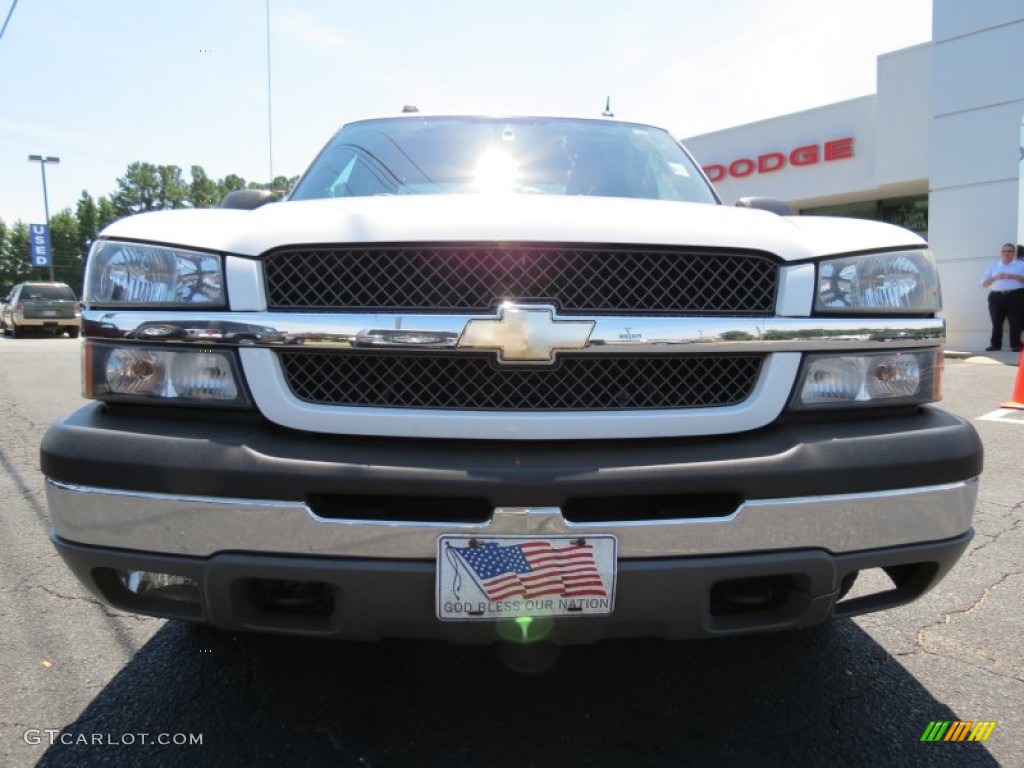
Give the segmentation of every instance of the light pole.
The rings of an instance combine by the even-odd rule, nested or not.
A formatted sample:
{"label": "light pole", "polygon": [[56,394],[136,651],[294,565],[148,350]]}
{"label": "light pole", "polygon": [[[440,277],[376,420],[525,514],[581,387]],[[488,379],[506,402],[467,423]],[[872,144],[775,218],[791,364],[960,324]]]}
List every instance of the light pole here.
{"label": "light pole", "polygon": [[267,91],[268,105],[267,109],[268,119],[268,152],[269,168],[271,188],[273,188],[273,160],[272,137],[272,108],[271,85],[271,39],[270,16],[270,0],[266,0],[265,6],[266,10],[267,48]]}
{"label": "light pole", "polygon": [[[46,181],[45,166],[48,163],[59,164],[61,158],[52,156],[29,155],[27,159],[31,162],[39,162],[41,169],[43,191],[45,222],[48,234],[50,229],[50,221],[48,207],[48,198]],[[49,278],[52,283],[55,279],[53,266],[54,256],[51,243],[49,258],[50,259],[49,274]]]}

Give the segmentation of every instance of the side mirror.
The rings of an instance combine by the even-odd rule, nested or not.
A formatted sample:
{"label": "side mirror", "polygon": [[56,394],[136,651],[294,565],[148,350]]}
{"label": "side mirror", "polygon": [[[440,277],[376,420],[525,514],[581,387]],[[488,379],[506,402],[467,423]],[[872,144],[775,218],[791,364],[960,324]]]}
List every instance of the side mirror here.
{"label": "side mirror", "polygon": [[751,208],[768,211],[781,216],[789,216],[794,215],[794,212],[788,203],[781,199],[769,197],[744,197],[737,200],[735,205],[739,207]]}
{"label": "side mirror", "polygon": [[223,208],[234,209],[253,210],[263,205],[277,200],[276,194],[268,190],[258,189],[242,189],[230,192],[224,197],[220,203],[219,207]]}

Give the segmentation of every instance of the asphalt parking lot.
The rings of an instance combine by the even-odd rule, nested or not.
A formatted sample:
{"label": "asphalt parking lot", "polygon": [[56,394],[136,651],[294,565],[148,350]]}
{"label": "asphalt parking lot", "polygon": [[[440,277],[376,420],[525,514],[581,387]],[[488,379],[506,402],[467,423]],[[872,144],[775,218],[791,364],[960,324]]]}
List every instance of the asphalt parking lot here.
{"label": "asphalt parking lot", "polygon": [[[0,531],[4,544],[0,567],[0,765],[127,765],[552,766],[703,766],[707,765],[966,766],[1024,766],[1024,660],[1019,599],[1024,576],[1024,412],[999,408],[1014,392],[1018,371],[1010,354],[947,359],[944,406],[974,423],[986,447],[986,459],[971,548],[945,581],[915,604],[807,631],[702,642],[621,641],[533,654],[402,641],[366,645],[233,634],[126,614],[102,606],[72,579],[47,540],[47,517],[37,446],[49,420],[80,405],[78,340],[0,338]],[[921,742],[922,734],[936,721],[996,722],[984,743]]]}

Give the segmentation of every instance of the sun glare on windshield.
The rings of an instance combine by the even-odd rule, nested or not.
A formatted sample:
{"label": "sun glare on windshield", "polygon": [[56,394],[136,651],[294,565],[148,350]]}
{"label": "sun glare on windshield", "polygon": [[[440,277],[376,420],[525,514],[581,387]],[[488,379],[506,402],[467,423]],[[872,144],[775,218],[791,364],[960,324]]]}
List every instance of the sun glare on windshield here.
{"label": "sun glare on windshield", "polygon": [[480,193],[491,194],[511,193],[515,191],[518,177],[518,167],[516,162],[502,151],[493,149],[485,152],[479,157],[474,172],[474,186]]}

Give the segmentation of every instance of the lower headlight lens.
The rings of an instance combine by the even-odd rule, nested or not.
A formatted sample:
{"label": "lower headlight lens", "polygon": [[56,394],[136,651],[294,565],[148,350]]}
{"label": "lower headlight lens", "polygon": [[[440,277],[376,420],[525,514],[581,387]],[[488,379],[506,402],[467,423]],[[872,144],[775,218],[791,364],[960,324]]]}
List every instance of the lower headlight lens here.
{"label": "lower headlight lens", "polygon": [[99,399],[118,400],[147,400],[160,399],[188,404],[246,405],[247,401],[242,391],[232,353],[207,350],[173,350],[89,343],[85,346],[86,364],[86,396]]}
{"label": "lower headlight lens", "polygon": [[192,399],[215,400],[236,400],[238,396],[238,387],[235,381],[230,360],[226,355],[214,353],[177,353],[172,363],[171,372],[171,383],[178,396]]}
{"label": "lower headlight lens", "polygon": [[805,360],[791,406],[795,410],[826,408],[869,407],[881,405],[901,405],[933,402],[941,398],[941,381],[942,359],[940,349],[904,351],[896,353],[867,353],[859,355],[812,355]]}

